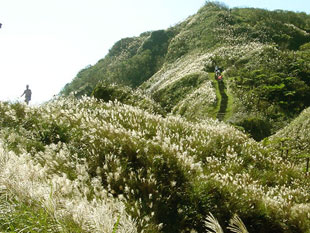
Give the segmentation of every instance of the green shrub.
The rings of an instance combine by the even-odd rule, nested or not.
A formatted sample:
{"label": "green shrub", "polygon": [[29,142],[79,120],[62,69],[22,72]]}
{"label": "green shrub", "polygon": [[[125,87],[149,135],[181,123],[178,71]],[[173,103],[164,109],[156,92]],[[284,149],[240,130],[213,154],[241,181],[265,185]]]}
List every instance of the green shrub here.
{"label": "green shrub", "polygon": [[246,118],[241,121],[236,123],[239,127],[240,126],[256,140],[259,141],[271,135],[271,126],[269,122],[263,119],[254,117],[250,117],[252,118]]}
{"label": "green shrub", "polygon": [[111,84],[103,82],[99,82],[92,93],[92,95],[97,99],[102,100],[105,102],[114,101],[118,101],[124,104],[127,104],[132,106],[136,106],[147,111],[165,116],[165,112],[162,107],[151,98],[139,90],[134,90],[129,87],[120,85]]}
{"label": "green shrub", "polygon": [[93,96],[98,99],[100,99],[106,102],[113,101],[117,100],[123,103],[125,103],[127,99],[128,99],[131,97],[132,93],[130,88],[123,86],[115,85],[111,85],[107,83],[98,83],[92,93],[92,97]]}

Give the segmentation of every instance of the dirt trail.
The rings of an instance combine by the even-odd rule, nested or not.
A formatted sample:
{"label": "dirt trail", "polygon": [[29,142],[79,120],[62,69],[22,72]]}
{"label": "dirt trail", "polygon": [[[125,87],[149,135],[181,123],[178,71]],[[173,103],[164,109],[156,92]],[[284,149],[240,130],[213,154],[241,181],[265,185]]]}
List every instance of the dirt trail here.
{"label": "dirt trail", "polygon": [[223,120],[225,116],[228,103],[228,96],[226,95],[225,90],[226,89],[225,85],[223,81],[218,81],[219,93],[220,91],[221,99],[220,108],[217,114],[216,118],[222,121]]}

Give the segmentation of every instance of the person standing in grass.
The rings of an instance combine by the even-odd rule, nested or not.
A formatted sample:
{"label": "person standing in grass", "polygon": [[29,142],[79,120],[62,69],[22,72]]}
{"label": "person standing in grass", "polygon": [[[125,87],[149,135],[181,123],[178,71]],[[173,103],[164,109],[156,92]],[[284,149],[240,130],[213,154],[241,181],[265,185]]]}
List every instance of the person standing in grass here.
{"label": "person standing in grass", "polygon": [[219,67],[217,65],[215,68],[215,74],[218,76],[220,72]]}
{"label": "person standing in grass", "polygon": [[21,98],[24,94],[25,96],[25,101],[28,106],[29,102],[31,99],[32,92],[31,91],[29,88],[29,85],[26,85],[26,89],[21,96]]}

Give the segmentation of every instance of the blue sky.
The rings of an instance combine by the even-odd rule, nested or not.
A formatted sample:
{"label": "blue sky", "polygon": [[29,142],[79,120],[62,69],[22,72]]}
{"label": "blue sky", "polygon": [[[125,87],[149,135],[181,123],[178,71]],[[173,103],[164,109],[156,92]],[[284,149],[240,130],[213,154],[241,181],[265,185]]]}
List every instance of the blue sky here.
{"label": "blue sky", "polygon": [[[94,64],[105,56],[114,43],[122,38],[136,36],[143,32],[152,30],[165,29],[178,23],[195,13],[204,5],[206,0],[93,0],[0,0],[0,21],[3,25],[0,31],[0,100],[21,101],[20,96],[28,83],[33,93],[33,105],[48,100],[54,95],[58,94],[62,87],[73,79],[79,71],[90,64]],[[258,7],[272,10],[281,9],[310,13],[310,1],[298,0],[227,0],[222,2],[231,7]]]}

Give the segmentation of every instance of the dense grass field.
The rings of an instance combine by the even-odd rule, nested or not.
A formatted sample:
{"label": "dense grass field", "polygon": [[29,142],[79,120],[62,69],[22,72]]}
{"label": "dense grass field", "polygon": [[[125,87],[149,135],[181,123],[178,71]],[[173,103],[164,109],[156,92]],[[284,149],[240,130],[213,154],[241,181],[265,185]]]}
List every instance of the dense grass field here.
{"label": "dense grass field", "polygon": [[[274,137],[259,143],[242,132],[225,123],[210,119],[196,123],[190,122],[181,117],[171,116],[164,117],[138,108],[116,102],[105,103],[94,98],[86,97],[79,99],[69,98],[59,98],[37,107],[31,107],[18,103],[0,103],[0,231],[5,232],[168,232],[215,232],[210,230],[210,220],[221,225],[225,232],[231,232],[226,228],[233,217],[238,215],[249,232],[310,232],[310,203],[309,176],[305,176],[305,160],[293,159],[301,152],[293,150],[283,156],[283,151]],[[277,134],[278,138],[288,137],[289,128]],[[308,110],[302,114],[309,116]]]}
{"label": "dense grass field", "polygon": [[[310,145],[310,15],[280,10],[270,11],[261,9],[235,8],[231,9],[217,2],[208,1],[196,14],[165,30],[146,32],[136,37],[122,39],[114,44],[107,55],[96,64],[82,69],[73,80],[64,87],[58,97],[39,106],[29,106],[19,103],[0,102],[0,232],[46,232],[77,233],[81,232],[126,233],[210,233],[228,232],[273,233],[310,233],[310,177],[309,173]],[[213,73],[215,66],[219,66],[225,78],[221,86],[216,80]]]}

